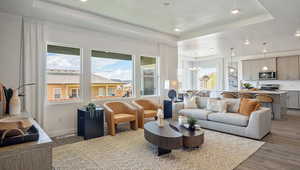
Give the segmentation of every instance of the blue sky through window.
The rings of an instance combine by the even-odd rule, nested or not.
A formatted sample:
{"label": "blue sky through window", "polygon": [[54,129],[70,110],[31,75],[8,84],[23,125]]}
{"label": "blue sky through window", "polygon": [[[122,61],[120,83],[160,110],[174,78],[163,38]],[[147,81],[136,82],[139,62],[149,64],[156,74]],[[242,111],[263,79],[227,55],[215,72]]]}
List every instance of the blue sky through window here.
{"label": "blue sky through window", "polygon": [[[132,61],[128,60],[117,60],[113,59],[101,58],[92,57],[91,61],[92,73],[98,75],[102,76],[109,79],[131,80],[132,80],[132,71],[133,65]],[[47,69],[58,69],[71,70],[75,70],[79,71],[80,69],[80,56],[68,55],[52,53],[48,53],[47,56]]]}

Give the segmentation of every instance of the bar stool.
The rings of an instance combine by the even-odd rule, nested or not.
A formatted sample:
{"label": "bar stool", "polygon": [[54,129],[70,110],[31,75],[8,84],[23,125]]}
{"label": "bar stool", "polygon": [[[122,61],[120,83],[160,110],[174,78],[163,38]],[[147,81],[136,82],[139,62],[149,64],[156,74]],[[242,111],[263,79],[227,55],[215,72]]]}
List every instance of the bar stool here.
{"label": "bar stool", "polygon": [[254,99],[254,96],[252,94],[248,93],[240,93],[239,96],[241,98]]}
{"label": "bar stool", "polygon": [[261,103],[261,104],[266,106],[270,108],[271,110],[272,115],[272,119],[274,119],[273,104],[273,98],[269,95],[263,94],[259,94],[257,95],[256,96],[256,100]]}
{"label": "bar stool", "polygon": [[237,94],[236,94],[232,92],[224,92],[221,94],[223,97],[224,98],[238,98]]}

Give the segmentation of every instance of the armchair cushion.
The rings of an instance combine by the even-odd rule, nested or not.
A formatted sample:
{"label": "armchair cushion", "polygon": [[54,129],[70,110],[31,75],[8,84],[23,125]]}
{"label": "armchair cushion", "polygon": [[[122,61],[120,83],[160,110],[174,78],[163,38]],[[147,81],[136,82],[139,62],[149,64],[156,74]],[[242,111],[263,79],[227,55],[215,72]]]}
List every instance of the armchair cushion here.
{"label": "armchair cushion", "polygon": [[135,120],[135,116],[131,114],[116,114],[114,115],[115,123],[126,122],[128,122],[134,120]]}
{"label": "armchair cushion", "polygon": [[146,118],[153,117],[155,117],[157,114],[157,110],[144,110],[144,114]]}

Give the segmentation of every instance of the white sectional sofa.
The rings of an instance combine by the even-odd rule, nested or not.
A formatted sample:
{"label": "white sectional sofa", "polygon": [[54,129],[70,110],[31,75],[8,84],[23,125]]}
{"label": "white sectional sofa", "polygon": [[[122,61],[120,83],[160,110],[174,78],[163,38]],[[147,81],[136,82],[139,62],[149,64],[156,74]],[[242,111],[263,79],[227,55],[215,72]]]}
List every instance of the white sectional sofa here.
{"label": "white sectional sofa", "polygon": [[226,100],[227,106],[227,113],[221,113],[209,111],[206,108],[208,98],[202,97],[197,97],[196,102],[198,108],[192,109],[184,109],[184,103],[174,103],[174,108],[173,116],[175,120],[179,115],[195,117],[201,125],[201,127],[218,131],[232,134],[251,138],[256,139],[261,139],[270,132],[271,128],[271,110],[268,108],[264,108],[262,107],[258,110],[254,112],[249,116],[242,115],[237,113],[238,112],[240,100],[238,99],[221,99]]}

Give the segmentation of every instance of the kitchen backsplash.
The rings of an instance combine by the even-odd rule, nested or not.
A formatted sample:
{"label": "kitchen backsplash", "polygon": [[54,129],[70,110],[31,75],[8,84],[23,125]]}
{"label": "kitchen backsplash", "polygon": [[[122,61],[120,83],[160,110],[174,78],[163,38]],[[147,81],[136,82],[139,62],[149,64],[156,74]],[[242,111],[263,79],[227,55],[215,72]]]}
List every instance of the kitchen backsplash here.
{"label": "kitchen backsplash", "polygon": [[[260,85],[263,84],[280,84],[280,90],[300,90],[300,81],[288,81],[274,80],[271,80],[267,81],[258,81]],[[257,87],[258,84],[257,81],[244,81],[242,82],[247,82],[252,84],[255,87]]]}

